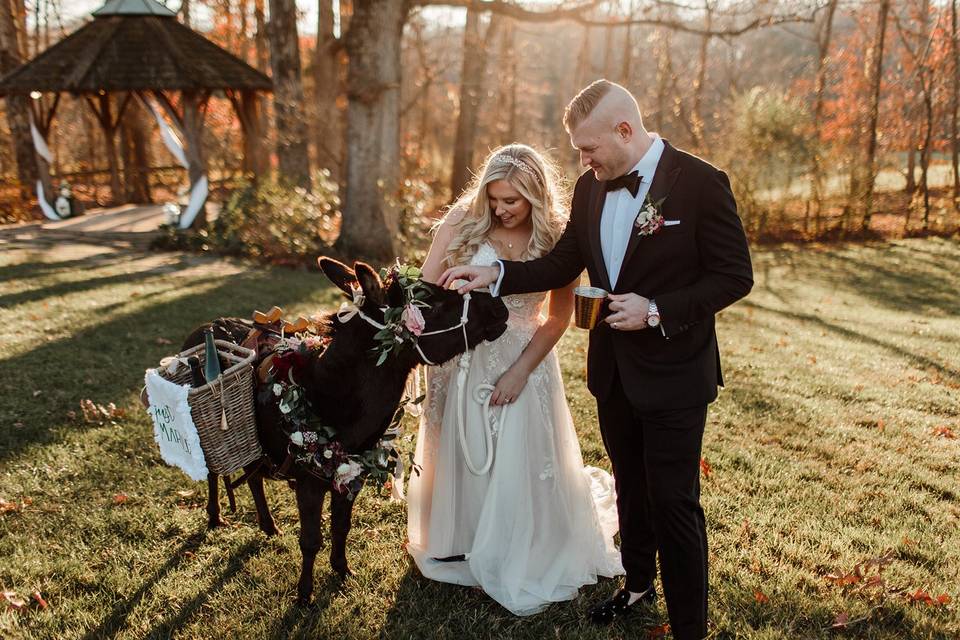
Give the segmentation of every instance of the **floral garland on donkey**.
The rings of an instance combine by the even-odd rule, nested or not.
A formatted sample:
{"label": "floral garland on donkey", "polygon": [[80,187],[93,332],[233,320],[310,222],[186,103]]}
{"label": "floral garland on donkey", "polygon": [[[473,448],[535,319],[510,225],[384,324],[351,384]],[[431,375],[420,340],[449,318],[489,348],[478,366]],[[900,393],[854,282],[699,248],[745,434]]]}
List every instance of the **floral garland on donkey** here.
{"label": "floral garland on donkey", "polygon": [[[384,435],[373,448],[360,453],[348,453],[337,439],[336,428],[322,423],[311,406],[303,387],[298,383],[313,351],[323,351],[330,341],[330,337],[299,333],[292,336],[284,336],[275,344],[263,394],[274,397],[289,439],[289,451],[295,462],[305,466],[312,473],[330,482],[334,489],[352,500],[368,479],[379,487],[389,484],[400,468],[400,457],[394,442],[400,430],[400,423],[407,406],[420,404],[425,396],[403,398]],[[396,280],[404,290],[404,306],[384,308],[384,327],[374,336],[377,343],[372,350],[380,366],[390,354],[396,355],[406,347],[415,343],[425,324],[420,308],[428,305],[423,300],[428,294],[419,268],[398,264],[388,272],[382,269],[382,278],[387,281]],[[353,305],[345,302],[337,316],[346,322],[363,305],[363,294],[357,289],[354,293]]]}

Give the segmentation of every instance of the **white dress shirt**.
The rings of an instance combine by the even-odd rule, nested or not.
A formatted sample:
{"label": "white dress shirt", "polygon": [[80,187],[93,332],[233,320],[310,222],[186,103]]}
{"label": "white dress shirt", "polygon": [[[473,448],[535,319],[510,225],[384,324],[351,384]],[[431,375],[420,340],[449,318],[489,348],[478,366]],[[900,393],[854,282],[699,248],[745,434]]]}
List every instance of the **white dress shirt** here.
{"label": "white dress shirt", "polygon": [[615,289],[631,234],[636,232],[633,224],[643,204],[664,149],[664,143],[659,136],[652,134],[654,141],[644,155],[627,173],[637,171],[642,180],[637,195],[632,196],[626,188],[608,192],[605,197],[600,224],[600,232],[601,248],[611,287]]}

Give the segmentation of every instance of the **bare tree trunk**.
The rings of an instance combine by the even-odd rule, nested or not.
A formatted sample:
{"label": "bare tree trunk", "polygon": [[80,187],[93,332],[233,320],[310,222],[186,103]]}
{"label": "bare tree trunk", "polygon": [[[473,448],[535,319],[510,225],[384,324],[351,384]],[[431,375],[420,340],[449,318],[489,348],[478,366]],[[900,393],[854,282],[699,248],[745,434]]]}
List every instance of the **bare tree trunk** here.
{"label": "bare tree trunk", "polygon": [[951,169],[953,182],[952,189],[952,199],[955,212],[960,212],[960,125],[958,121],[960,109],[960,33],[958,33],[958,0],[951,0],[950,9],[950,41],[951,77],[950,89],[951,95],[949,110],[950,128],[950,141]]}
{"label": "bare tree trunk", "polygon": [[865,231],[869,228],[873,206],[874,187],[876,172],[877,131],[884,50],[890,4],[890,0],[880,0],[878,12],[876,37],[868,53],[868,81],[871,87],[868,119],[864,133],[867,138],[866,154],[861,169],[862,178],[859,187],[862,216],[861,229]]}
{"label": "bare tree trunk", "polygon": [[304,103],[298,33],[296,21],[297,11],[295,0],[270,0],[270,21],[268,27],[271,65],[274,85],[274,116],[277,138],[276,149],[281,177],[299,186],[310,189],[310,168],[306,120],[303,108]]}
{"label": "bare tree trunk", "polygon": [[483,82],[487,57],[487,44],[494,36],[499,20],[497,16],[492,17],[484,35],[480,27],[481,13],[469,8],[464,33],[463,60],[461,76],[460,105],[454,146],[451,179],[451,198],[457,198],[470,181],[479,112],[483,94]]}
{"label": "bare tree trunk", "polygon": [[[904,192],[912,196],[917,189],[916,176],[916,161],[918,144],[914,140],[914,133],[911,129],[909,144],[907,161],[906,180]],[[919,130],[915,133],[919,136]]]}
{"label": "bare tree trunk", "polygon": [[[30,108],[28,96],[10,95],[5,98],[7,119],[10,129],[16,164],[21,200],[30,201],[37,181],[40,177],[37,157],[35,152],[30,129]],[[4,75],[19,66],[23,61],[24,42],[22,36],[25,12],[23,0],[0,0],[0,76]],[[48,200],[52,199],[52,194],[45,194]],[[45,182],[49,184],[49,173]]]}
{"label": "bare tree trunk", "polygon": [[337,107],[337,98],[340,94],[341,90],[338,56],[338,41],[334,33],[334,21],[333,0],[320,0],[318,10],[317,40],[312,65],[315,97],[314,102],[316,120],[315,137],[318,161],[321,166],[329,170],[334,180],[339,182],[341,177],[343,156],[343,128],[340,110]]}
{"label": "bare tree trunk", "polygon": [[336,244],[339,251],[346,255],[389,261],[395,254],[393,239],[398,231],[399,224],[395,197],[399,186],[400,154],[399,122],[400,118],[401,43],[403,27],[407,16],[407,3],[402,0],[354,0],[349,32],[344,39],[349,57],[347,131],[347,184],[344,202],[341,232]]}
{"label": "bare tree trunk", "polygon": [[517,103],[518,83],[517,55],[515,45],[515,23],[511,20],[505,20],[501,48],[501,59],[506,62],[503,66],[506,76],[505,81],[501,85],[499,105],[508,109],[505,129],[501,130],[500,143],[505,144],[515,142],[517,138],[517,123],[518,107]]}
{"label": "bare tree trunk", "polygon": [[152,203],[149,180],[150,153],[147,130],[142,109],[137,102],[133,102],[128,108],[122,123],[120,131],[121,137],[121,155],[126,190],[125,195],[127,201],[139,203]]}
{"label": "bare tree trunk", "polygon": [[[703,100],[708,62],[709,47],[712,39],[710,35],[703,35],[701,39],[698,60],[698,70],[693,85],[693,97],[690,118],[690,130],[695,148],[701,152],[705,151],[705,123],[703,115]],[[713,4],[708,0],[704,4],[704,30],[709,32],[712,28],[714,11]]]}
{"label": "bare tree trunk", "polygon": [[813,134],[816,140],[812,156],[812,179],[813,201],[815,206],[814,221],[814,234],[819,235],[822,229],[822,214],[825,197],[823,179],[823,154],[821,132],[826,88],[827,70],[827,65],[832,35],[833,20],[839,0],[830,0],[824,20],[818,31],[818,55],[815,84],[815,101],[813,113]]}
{"label": "bare tree trunk", "polygon": [[[633,62],[634,45],[632,39],[632,31],[633,23],[628,21],[626,27],[624,37],[623,56],[619,78],[619,82],[624,86],[629,86],[632,79],[633,74],[631,73]],[[632,20],[636,12],[636,0],[631,0],[629,6],[629,11],[628,18]]]}
{"label": "bare tree trunk", "polygon": [[656,86],[656,93],[657,107],[655,119],[657,131],[663,132],[666,122],[666,116],[669,111],[668,90],[672,73],[670,58],[671,32],[665,29],[659,29],[656,34],[655,53],[657,61]]}

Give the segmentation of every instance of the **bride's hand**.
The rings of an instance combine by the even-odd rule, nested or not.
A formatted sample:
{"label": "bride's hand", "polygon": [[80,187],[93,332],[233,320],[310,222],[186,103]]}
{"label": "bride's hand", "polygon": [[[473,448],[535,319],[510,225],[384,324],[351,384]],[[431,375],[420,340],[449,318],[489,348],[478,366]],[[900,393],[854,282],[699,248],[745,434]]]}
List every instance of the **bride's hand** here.
{"label": "bride's hand", "polygon": [[514,402],[523,390],[530,375],[522,371],[518,371],[515,367],[510,367],[500,378],[497,382],[494,390],[491,395],[491,404],[499,406],[509,404]]}

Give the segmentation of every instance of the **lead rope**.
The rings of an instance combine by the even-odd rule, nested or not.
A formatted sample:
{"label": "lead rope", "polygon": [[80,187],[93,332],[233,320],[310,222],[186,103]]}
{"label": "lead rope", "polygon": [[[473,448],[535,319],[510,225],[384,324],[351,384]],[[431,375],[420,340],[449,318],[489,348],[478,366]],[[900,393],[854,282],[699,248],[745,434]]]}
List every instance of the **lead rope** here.
{"label": "lead rope", "polygon": [[[485,455],[483,464],[478,468],[472,458],[467,445],[465,421],[465,407],[467,399],[464,393],[471,357],[471,352],[464,352],[458,361],[457,384],[457,421],[458,437],[462,454],[468,470],[475,475],[486,475],[490,471],[494,458],[493,432],[500,431],[499,426],[505,425],[505,418],[509,405],[502,406],[499,420],[494,417],[491,421],[490,402],[495,386],[484,383],[478,384],[474,389],[474,399],[483,405],[483,422],[481,427],[484,433]],[[498,424],[498,428],[494,429],[493,424]]]}

